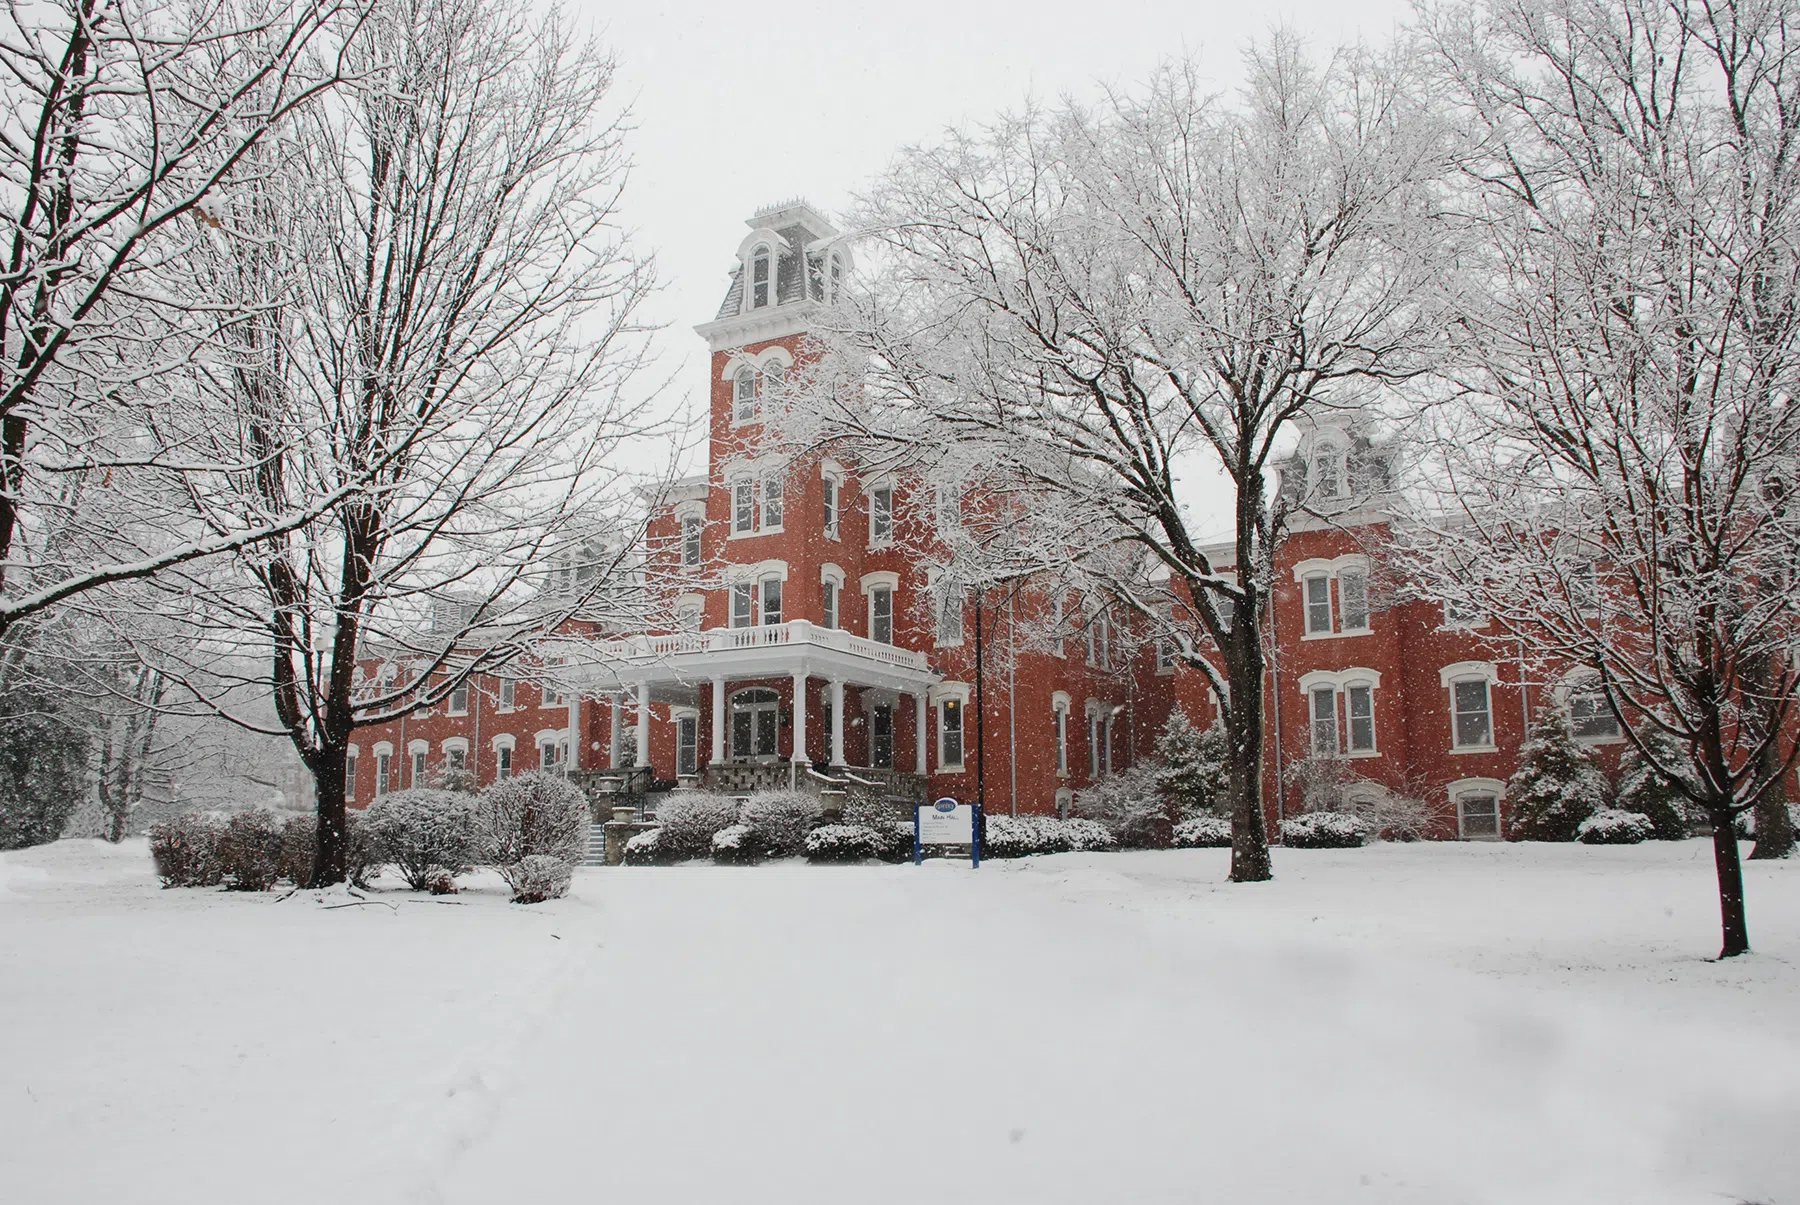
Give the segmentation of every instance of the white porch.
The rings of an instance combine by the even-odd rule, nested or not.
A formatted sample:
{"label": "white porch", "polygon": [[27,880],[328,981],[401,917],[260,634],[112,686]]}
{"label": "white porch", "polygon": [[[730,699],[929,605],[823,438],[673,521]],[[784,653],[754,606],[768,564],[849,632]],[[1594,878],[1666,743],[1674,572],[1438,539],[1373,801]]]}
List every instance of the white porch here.
{"label": "white porch", "polygon": [[[718,768],[789,764],[789,781],[816,761],[827,762],[834,772],[854,769],[845,756],[846,687],[911,697],[914,737],[912,774],[927,774],[929,691],[939,680],[923,654],[796,619],[782,624],[633,637],[581,643],[568,651],[565,677],[584,696],[609,699],[613,708],[607,766],[617,769],[650,768],[652,704],[710,712],[710,748],[704,760],[708,778],[719,778]],[[758,707],[727,709],[733,683],[791,680],[791,750],[785,759],[776,754],[773,731],[765,737]],[[830,722],[817,732],[808,717],[808,682],[820,679]],[[630,768],[620,765],[627,710],[635,710],[635,754]],[[902,770],[902,757],[890,737],[890,766],[875,769]]]}

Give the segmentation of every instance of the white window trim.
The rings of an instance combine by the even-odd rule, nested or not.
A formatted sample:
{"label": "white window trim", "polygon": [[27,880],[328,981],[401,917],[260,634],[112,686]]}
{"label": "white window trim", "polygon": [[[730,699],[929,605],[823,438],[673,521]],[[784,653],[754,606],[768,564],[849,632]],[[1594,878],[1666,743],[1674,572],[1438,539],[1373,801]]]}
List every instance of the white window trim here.
{"label": "white window trim", "polygon": [[1055,774],[1061,780],[1068,776],[1069,723],[1072,710],[1071,698],[1066,692],[1058,690],[1051,694],[1053,724],[1057,723],[1060,717],[1060,731],[1053,736],[1053,754],[1057,760]]}
{"label": "white window trim", "polygon": [[516,737],[512,734],[498,734],[491,738],[490,744],[493,750],[497,752],[502,749],[516,749]]}
{"label": "white window trim", "polygon": [[[1338,697],[1335,703],[1340,752],[1334,755],[1345,758],[1373,758],[1381,756],[1378,732],[1378,699],[1382,677],[1379,671],[1364,667],[1353,667],[1338,671],[1314,670],[1299,676],[1298,685],[1307,717],[1308,750],[1311,750],[1312,691],[1329,686]],[[1368,686],[1371,690],[1371,704],[1376,710],[1376,727],[1374,747],[1367,750],[1350,750],[1349,715],[1347,689],[1353,686]]]}
{"label": "white window trim", "polygon": [[[1466,661],[1451,664],[1440,669],[1440,684],[1446,692],[1451,743],[1448,752],[1453,755],[1493,753],[1499,750],[1495,742],[1496,722],[1493,689],[1499,680],[1496,665],[1491,662]],[[1454,687],[1456,683],[1477,680],[1486,682],[1488,689],[1488,713],[1489,743],[1478,746],[1457,746],[1456,741],[1456,713]]]}
{"label": "white window trim", "polygon": [[[1503,840],[1503,812],[1506,783],[1501,780],[1485,777],[1468,777],[1450,782],[1447,786],[1447,798],[1456,817],[1458,840]],[[1495,797],[1496,815],[1496,831],[1493,835],[1471,838],[1464,833],[1461,797],[1465,794],[1491,794]]]}
{"label": "white window trim", "polygon": [[[882,549],[890,547],[894,542],[897,525],[897,488],[892,477],[885,477],[866,483],[863,495],[867,500],[868,528],[869,532],[868,545],[869,549]],[[888,494],[888,535],[878,538],[875,533],[875,500],[877,492],[885,490]]]}
{"label": "white window trim", "polygon": [[1442,611],[1442,618],[1439,624],[1439,630],[1468,632],[1486,629],[1491,625],[1491,616],[1484,613],[1462,621],[1452,619],[1449,601],[1441,603]]}
{"label": "white window trim", "polygon": [[373,745],[371,749],[371,755],[376,756],[387,755],[391,757],[394,752],[394,747],[389,741],[383,740]]}
{"label": "white window trim", "polygon": [[675,611],[677,630],[689,630],[682,622],[682,617],[686,614],[693,614],[695,618],[694,630],[700,630],[704,624],[705,604],[705,594],[697,592],[688,592],[677,596]]}
{"label": "white window trim", "polygon": [[[863,575],[859,580],[859,588],[865,599],[865,635],[870,639],[874,639],[873,619],[873,605],[876,591],[885,587],[889,590],[890,606],[889,621],[892,635],[897,641],[899,621],[899,573],[892,571],[877,571]],[[840,621],[842,614],[842,605],[840,600]]]}
{"label": "white window trim", "polygon": [[[475,686],[471,679],[466,678],[462,683],[445,694],[444,699],[445,715],[453,717],[468,716],[470,709],[469,705],[474,695]],[[463,705],[460,709],[454,704],[459,689],[463,694]]]}
{"label": "white window trim", "polygon": [[846,576],[842,568],[831,562],[826,562],[821,567],[820,573],[821,591],[821,624],[826,620],[823,610],[823,586],[828,583],[832,584],[836,591],[836,608],[835,623],[826,626],[832,630],[842,630],[845,611],[845,598],[847,591]]}
{"label": "white window trim", "polygon": [[453,751],[460,751],[467,755],[469,751],[469,742],[467,738],[461,737],[453,737],[442,740],[440,744],[440,751],[446,755]]}
{"label": "white window trim", "polygon": [[[719,470],[719,477],[726,491],[728,512],[726,527],[728,541],[748,539],[783,532],[790,499],[787,486],[790,466],[785,457],[770,455],[755,457],[737,457],[724,463]],[[783,485],[783,524],[765,525],[764,482],[771,475],[780,475]],[[749,529],[740,530],[737,523],[737,488],[740,483],[748,483],[751,491],[751,521]]]}
{"label": "white window trim", "polygon": [[[704,504],[700,502],[689,502],[682,504],[676,508],[673,515],[676,526],[678,550],[677,562],[684,568],[693,568],[704,562],[704,546],[706,522]],[[687,561],[687,526],[691,521],[699,524],[700,548],[700,558],[693,562]]]}
{"label": "white window trim", "polygon": [[788,562],[780,559],[767,559],[754,563],[729,566],[726,571],[726,582],[731,585],[746,583],[755,584],[766,578],[774,577],[785,583],[788,579],[789,569]]}
{"label": "white window trim", "polygon": [[[969,684],[958,682],[943,682],[928,689],[928,696],[934,716],[936,765],[940,773],[961,773],[967,770],[971,728],[968,717],[972,689]],[[957,701],[962,718],[962,758],[953,763],[947,762],[944,755],[945,731],[943,720],[944,703]]]}
{"label": "white window trim", "polygon": [[[1301,588],[1302,641],[1310,641],[1366,637],[1374,634],[1374,610],[1367,598],[1368,585],[1372,576],[1369,558],[1362,554],[1347,554],[1334,558],[1311,558],[1299,562],[1293,567],[1294,579]],[[1340,575],[1348,571],[1360,572],[1364,578],[1368,626],[1361,629],[1342,630],[1342,604],[1339,583]],[[1327,594],[1331,607],[1331,630],[1320,632],[1306,631],[1306,578],[1323,574],[1327,579]]]}
{"label": "white window trim", "polygon": [[[1572,696],[1578,693],[1602,693],[1601,686],[1591,678],[1584,678],[1578,670],[1554,687],[1552,692],[1556,705],[1568,713]],[[1574,733],[1574,739],[1584,747],[1599,747],[1626,743],[1627,738],[1622,728],[1612,736],[1582,736]],[[1571,713],[1571,732],[1573,732],[1573,718]]]}
{"label": "white window trim", "polygon": [[833,508],[832,521],[823,525],[823,535],[828,539],[840,542],[845,501],[846,485],[846,476],[841,467],[834,462],[827,460],[821,464],[821,482],[829,481],[835,486],[835,504]]}
{"label": "white window trim", "polygon": [[430,741],[422,738],[408,741],[407,746],[407,752],[409,756],[422,752],[429,755],[430,749]]}

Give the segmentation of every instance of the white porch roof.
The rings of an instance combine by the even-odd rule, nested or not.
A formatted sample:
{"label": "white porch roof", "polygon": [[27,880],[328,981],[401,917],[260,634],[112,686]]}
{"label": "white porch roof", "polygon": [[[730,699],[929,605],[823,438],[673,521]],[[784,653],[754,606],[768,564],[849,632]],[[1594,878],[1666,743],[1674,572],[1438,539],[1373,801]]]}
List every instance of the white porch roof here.
{"label": "white porch roof", "polygon": [[923,692],[942,678],[930,668],[924,653],[870,640],[841,630],[820,628],[803,619],[780,624],[655,635],[641,635],[603,641],[583,641],[569,650],[561,678],[589,697],[632,692],[638,686],[695,688],[716,678],[741,679],[790,676],[796,673],[861,686],[880,687],[911,694]]}

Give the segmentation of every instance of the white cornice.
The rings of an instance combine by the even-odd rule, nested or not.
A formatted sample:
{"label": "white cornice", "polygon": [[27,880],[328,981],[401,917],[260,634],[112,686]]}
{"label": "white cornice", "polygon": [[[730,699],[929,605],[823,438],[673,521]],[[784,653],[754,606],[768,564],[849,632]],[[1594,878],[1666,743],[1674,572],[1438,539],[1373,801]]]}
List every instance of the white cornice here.
{"label": "white cornice", "polygon": [[797,301],[771,307],[764,307],[695,326],[695,333],[706,339],[712,352],[736,349],[755,343],[806,332],[819,309],[819,303],[811,301]]}

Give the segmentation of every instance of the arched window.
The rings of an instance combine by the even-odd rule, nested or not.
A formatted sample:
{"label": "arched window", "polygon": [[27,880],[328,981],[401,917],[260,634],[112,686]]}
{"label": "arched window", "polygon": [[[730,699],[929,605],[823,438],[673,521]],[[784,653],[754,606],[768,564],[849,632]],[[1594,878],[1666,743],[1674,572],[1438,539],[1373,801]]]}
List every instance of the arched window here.
{"label": "arched window", "polygon": [[770,304],[773,284],[772,277],[772,260],[769,247],[765,244],[759,244],[752,252],[750,264],[750,309],[763,308]]}
{"label": "arched window", "polygon": [[752,421],[756,418],[758,406],[756,372],[751,368],[746,366],[739,369],[734,377],[734,406],[733,417],[736,422]]}

